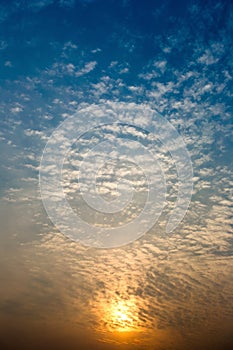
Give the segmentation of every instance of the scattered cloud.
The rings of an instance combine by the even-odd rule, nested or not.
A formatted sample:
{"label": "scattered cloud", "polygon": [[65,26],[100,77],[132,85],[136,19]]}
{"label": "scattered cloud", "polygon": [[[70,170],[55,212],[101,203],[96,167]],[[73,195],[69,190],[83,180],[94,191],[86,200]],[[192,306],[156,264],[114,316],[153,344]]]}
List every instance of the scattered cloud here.
{"label": "scattered cloud", "polygon": [[97,62],[96,61],[93,61],[86,63],[84,67],[75,73],[76,78],[77,77],[87,74],[93,70],[94,70],[97,64]]}

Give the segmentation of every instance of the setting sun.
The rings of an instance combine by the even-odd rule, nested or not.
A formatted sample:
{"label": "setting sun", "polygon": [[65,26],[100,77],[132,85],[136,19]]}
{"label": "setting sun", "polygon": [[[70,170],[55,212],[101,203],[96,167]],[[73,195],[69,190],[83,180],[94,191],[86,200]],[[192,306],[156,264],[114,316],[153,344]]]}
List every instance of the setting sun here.
{"label": "setting sun", "polygon": [[110,303],[112,304],[104,308],[104,320],[105,324],[109,330],[109,331],[114,332],[130,332],[139,330],[138,319],[138,315],[137,308],[135,304],[132,300],[115,300]]}
{"label": "setting sun", "polygon": [[132,330],[132,329],[134,325],[133,315],[132,315],[130,310],[129,307],[122,302],[120,302],[115,306],[113,307],[112,312],[112,324],[116,330],[121,332],[128,331]]}

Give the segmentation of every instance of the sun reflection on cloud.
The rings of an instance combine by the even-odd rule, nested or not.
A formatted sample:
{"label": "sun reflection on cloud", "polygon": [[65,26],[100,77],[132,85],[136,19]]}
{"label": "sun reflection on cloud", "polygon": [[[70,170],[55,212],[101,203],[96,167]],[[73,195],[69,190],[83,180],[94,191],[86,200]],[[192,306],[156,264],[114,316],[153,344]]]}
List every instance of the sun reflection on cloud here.
{"label": "sun reflection on cloud", "polygon": [[139,320],[137,307],[134,300],[120,300],[116,299],[109,302],[104,308],[103,320],[106,327],[110,332],[131,332],[140,331]]}
{"label": "sun reflection on cloud", "polygon": [[110,310],[110,324],[109,326],[117,331],[122,332],[131,331],[134,327],[135,325],[133,311],[125,302],[121,301],[112,306]]}

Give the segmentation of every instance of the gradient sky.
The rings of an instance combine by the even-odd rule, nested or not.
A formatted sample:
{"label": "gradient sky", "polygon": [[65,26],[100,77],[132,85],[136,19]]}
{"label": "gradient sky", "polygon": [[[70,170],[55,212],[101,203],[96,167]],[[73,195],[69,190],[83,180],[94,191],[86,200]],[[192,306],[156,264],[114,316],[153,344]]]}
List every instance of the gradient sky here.
{"label": "gradient sky", "polygon": [[[233,243],[232,218],[233,178],[232,174],[233,70],[233,3],[229,0],[210,1],[96,0],[0,0],[0,147],[1,151],[0,206],[1,229],[0,242],[0,349],[65,349],[96,350],[113,349],[160,350],[231,349],[233,345]],[[157,111],[173,125],[183,138],[191,158],[193,170],[193,194],[189,209],[182,222],[172,233],[167,234],[165,228],[177,194],[177,181],[176,166],[169,153],[157,142],[156,153],[166,178],[167,188],[167,201],[160,219],[148,233],[130,244],[112,249],[97,249],[69,239],[50,221],[42,204],[39,185],[40,161],[44,147],[54,129],[81,109],[88,110],[98,118],[98,106],[105,106],[118,122],[115,105],[130,113],[140,129],[144,127],[147,108]],[[135,190],[134,207],[126,208],[121,216],[111,217],[93,211],[81,201],[76,180],[80,160],[85,157],[86,147],[91,148],[103,138],[98,128],[74,144],[64,164],[63,179],[64,190],[73,209],[92,225],[119,225],[132,219],[142,209],[145,198],[145,179],[139,167],[131,168],[131,164],[117,165],[114,174],[122,179],[130,168],[128,181],[132,181]],[[99,172],[100,192],[107,200],[117,195],[110,163]],[[148,148],[150,140],[129,127],[125,132],[129,139],[144,142]],[[105,129],[105,140],[117,135],[117,130]],[[145,114],[136,115],[137,108],[145,110]]]}

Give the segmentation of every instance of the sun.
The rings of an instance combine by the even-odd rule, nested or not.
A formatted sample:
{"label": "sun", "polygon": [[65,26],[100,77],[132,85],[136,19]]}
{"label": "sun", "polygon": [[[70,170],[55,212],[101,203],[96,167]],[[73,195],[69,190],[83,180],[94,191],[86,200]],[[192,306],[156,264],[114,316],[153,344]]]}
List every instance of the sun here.
{"label": "sun", "polygon": [[117,330],[120,331],[125,331],[129,330],[130,326],[134,325],[133,324],[132,316],[130,315],[130,311],[127,306],[122,303],[119,303],[113,308],[112,313],[112,321],[113,325],[115,325]]}
{"label": "sun", "polygon": [[122,312],[118,311],[120,312],[117,312],[117,316],[120,322],[121,320],[123,322],[128,320],[128,316]]}
{"label": "sun", "polygon": [[108,309],[107,315],[105,315],[106,317],[106,323],[108,327],[111,331],[118,332],[130,332],[136,329],[137,327],[137,315],[135,311],[135,309],[132,303],[128,301],[117,300],[119,301],[114,301]]}

